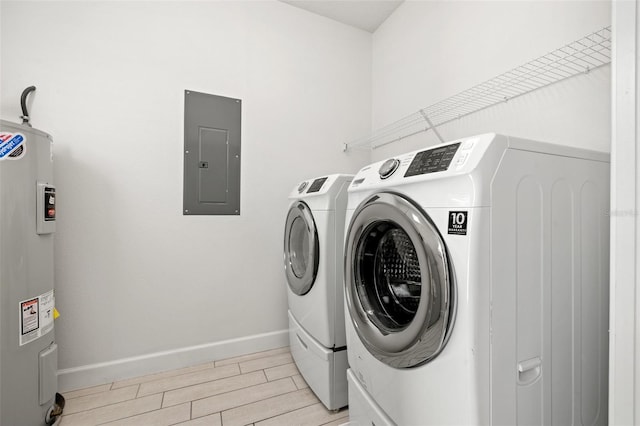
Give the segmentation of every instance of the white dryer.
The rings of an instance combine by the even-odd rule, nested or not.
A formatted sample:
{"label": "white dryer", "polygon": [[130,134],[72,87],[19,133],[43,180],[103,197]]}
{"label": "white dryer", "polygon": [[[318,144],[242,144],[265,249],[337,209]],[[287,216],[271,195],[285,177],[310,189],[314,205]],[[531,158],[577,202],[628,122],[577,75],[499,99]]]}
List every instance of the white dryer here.
{"label": "white dryer", "polygon": [[302,182],[294,188],[289,197],[291,204],[287,215],[284,236],[284,262],[288,288],[290,349],[298,368],[310,387],[327,408],[334,410],[347,405],[347,357],[344,321],[343,252],[347,190],[353,175],[334,174]]}
{"label": "white dryer", "polygon": [[447,425],[500,424],[607,424],[608,330],[609,158],[608,154],[488,134],[447,143],[373,164],[359,171],[349,188],[345,258],[345,278],[347,321],[349,408],[352,424]]}

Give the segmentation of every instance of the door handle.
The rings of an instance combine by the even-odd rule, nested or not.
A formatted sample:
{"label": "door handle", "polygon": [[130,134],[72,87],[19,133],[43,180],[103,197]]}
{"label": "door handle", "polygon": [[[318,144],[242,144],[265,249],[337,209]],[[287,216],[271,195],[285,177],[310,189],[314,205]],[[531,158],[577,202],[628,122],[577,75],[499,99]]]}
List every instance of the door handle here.
{"label": "door handle", "polygon": [[527,360],[521,361],[517,364],[518,378],[518,384],[523,385],[527,385],[532,383],[537,380],[540,375],[541,371],[542,362],[540,357],[536,357]]}

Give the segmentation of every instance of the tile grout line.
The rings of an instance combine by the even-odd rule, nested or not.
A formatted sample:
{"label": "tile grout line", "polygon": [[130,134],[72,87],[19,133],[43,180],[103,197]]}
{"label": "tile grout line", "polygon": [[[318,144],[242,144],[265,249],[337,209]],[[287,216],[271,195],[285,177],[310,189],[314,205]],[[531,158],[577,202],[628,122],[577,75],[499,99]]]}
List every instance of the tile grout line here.
{"label": "tile grout line", "polygon": [[[168,408],[175,407],[188,402],[190,405],[190,419],[193,419],[193,402],[199,401],[214,396],[224,395],[236,391],[245,390],[254,386],[265,385],[287,379],[294,384],[294,390],[237,406],[232,408],[236,408],[267,400],[274,397],[285,395],[302,390],[298,387],[293,379],[293,375],[284,376],[270,381],[265,369],[276,368],[289,363],[275,365],[260,369],[251,371],[243,372],[239,362],[227,364],[216,367],[216,361],[210,361],[203,371],[227,366],[236,364],[236,368],[232,375],[203,382],[187,385],[172,389],[155,392],[141,397],[140,395],[143,385],[156,381],[168,379],[175,379],[195,372],[186,372],[172,376],[165,377],[154,380],[140,382],[129,386],[137,386],[135,394],[132,398],[106,404],[72,413],[68,416],[85,413],[124,403],[138,399],[145,398],[162,393],[160,408],[120,418],[119,420],[123,420],[134,416],[141,415]],[[183,389],[215,382],[221,380],[257,373],[257,371],[261,371],[264,382],[243,386],[239,388],[220,393],[215,394],[192,400],[181,402],[172,406],[164,407],[164,401],[166,393]],[[109,384],[108,389],[94,394],[90,394],[85,396],[96,395],[102,393],[111,392],[126,388],[126,386],[115,389],[113,387],[119,382],[114,381]],[[283,354],[279,353],[253,359],[241,362],[248,362],[266,359]],[[220,421],[222,421],[222,411],[218,411]]]}
{"label": "tile grout line", "polygon": [[[209,366],[202,368],[197,368],[211,363],[206,363],[204,364],[199,364],[191,367],[187,367],[181,368],[177,370],[168,370],[148,375],[134,377],[113,382],[110,390],[116,390],[125,387],[133,386],[137,384],[142,385],[151,383],[162,380],[171,380],[185,375],[197,373],[201,373],[216,368],[212,366],[210,368]],[[146,378],[157,375],[161,375],[167,373],[173,373],[173,372],[185,369],[189,369],[191,368],[196,368],[196,369],[176,374],[172,374],[157,378],[148,380],[143,380]],[[137,383],[133,383],[127,384],[118,388],[114,389],[113,388],[116,384],[125,382],[130,381],[135,381],[139,379],[142,380]]]}
{"label": "tile grout line", "polygon": [[[164,393],[163,396],[160,407],[155,409],[123,417],[106,422],[98,423],[100,424],[104,424],[116,421],[123,420],[133,417],[144,415],[158,411],[178,406],[183,404],[190,403],[190,420],[194,420],[192,410],[193,402],[198,400],[181,402],[181,403],[167,407],[162,406],[164,399]],[[214,414],[219,414],[222,422],[222,412],[228,411],[248,405],[264,401],[268,399],[273,398],[292,393],[296,392],[300,389],[296,389],[296,390],[276,395],[271,396],[266,398],[244,404],[225,410],[213,413],[207,414],[203,416],[197,417],[200,418],[205,417]],[[274,416],[269,417],[259,420],[260,421],[268,420],[268,419],[296,411],[318,403],[319,402],[313,402],[310,404],[299,407],[294,410],[287,411]],[[119,404],[117,403],[111,404],[84,411],[90,411],[104,407]],[[237,390],[246,389],[255,385],[244,387]],[[131,401],[131,400],[121,401],[120,403],[124,402]],[[338,418],[339,419],[347,416],[343,416]],[[330,422],[324,423],[326,424]]]}
{"label": "tile grout line", "polygon": [[[81,413],[83,413],[99,409],[106,407],[131,401],[133,401],[136,399],[136,395],[132,398],[130,398],[119,401],[109,403],[104,405],[100,405],[95,407],[89,408],[68,414],[67,415],[69,416]],[[99,394],[91,394],[89,395],[84,395],[87,396],[96,396]],[[111,391],[106,391],[102,393],[110,392]],[[136,394],[137,395],[138,390],[137,389]],[[62,416],[65,416],[64,412]],[[133,387],[133,384],[132,386],[129,387]],[[118,388],[116,391],[119,390]]]}
{"label": "tile grout line", "polygon": [[[153,395],[164,392],[174,391],[187,388],[194,386],[200,385],[217,381],[217,380],[221,380],[225,379],[239,376],[243,374],[242,372],[223,377],[215,379],[193,384],[181,386],[176,388],[170,388],[172,389],[158,391],[144,396],[148,396]],[[141,383],[140,385],[144,384],[153,383],[151,382],[147,382],[145,383]],[[173,377],[169,378],[167,379],[173,379]],[[164,379],[158,379],[161,380],[166,380]],[[188,373],[186,374],[190,374],[192,373]],[[177,378],[178,376],[174,377]]]}
{"label": "tile grout line", "polygon": [[[199,369],[195,371],[190,371],[174,375],[176,376],[169,376],[147,381],[143,381],[138,383],[134,383],[114,389],[114,385],[120,382],[116,381],[110,383],[109,389],[103,391],[80,396],[75,398],[94,395],[106,392],[119,390],[127,387],[138,386],[138,390],[135,398],[139,398],[139,392],[142,385],[162,380],[175,379],[181,376],[201,372]],[[237,361],[236,363],[232,363],[221,366],[221,367],[225,367],[236,364],[238,368],[238,373],[222,378],[180,387],[168,390],[171,391],[185,388],[201,384],[208,383],[218,380],[256,372],[261,370],[260,369],[246,372],[242,372],[239,364]],[[211,367],[203,368],[202,371],[208,370],[214,368],[221,368],[215,366],[215,360],[201,365],[211,365]],[[282,355],[282,352],[274,355],[270,355],[263,357],[250,360],[248,361],[256,361],[256,360],[269,358],[275,356]],[[83,390],[89,388],[82,388],[69,391],[72,392]],[[148,396],[167,391],[161,391],[143,396]],[[278,365],[267,368],[274,368],[282,365]],[[292,376],[284,376],[288,378]],[[127,381],[131,379],[123,379]],[[224,360],[218,360],[223,362]],[[140,376],[141,378],[146,376]],[[269,381],[265,376],[266,380]]]}
{"label": "tile grout line", "polygon": [[[62,392],[58,391],[60,393],[64,396],[67,402],[81,398],[93,396],[112,391],[110,388],[104,390],[88,393],[70,397],[67,397],[66,392]],[[83,391],[85,389],[76,389],[78,390],[68,391],[68,393],[75,392]],[[109,385],[109,383],[105,383],[103,386]]]}
{"label": "tile grout line", "polygon": [[[280,380],[291,379],[297,390],[305,389],[307,388],[299,388],[293,380],[293,375],[285,376],[271,380],[270,381],[264,369],[250,372],[248,373],[242,373],[217,379],[162,391],[156,392],[142,396],[138,395],[143,383],[135,385],[130,385],[130,387],[137,386],[136,395],[131,399],[96,407],[90,409],[79,411],[82,412],[136,399],[153,396],[162,393],[163,395],[162,400],[162,404],[164,404],[164,395],[168,392],[178,391],[192,387],[213,383],[217,381],[256,373],[260,371],[265,382],[246,385],[227,391],[213,394],[191,400],[192,402],[197,401],[211,397],[221,395],[255,386],[262,385],[270,383],[274,383]],[[112,389],[105,391],[93,394],[85,395],[83,396],[96,396],[101,393],[112,392]],[[190,401],[185,401],[173,405],[177,405]],[[119,388],[114,391],[116,391],[125,388]],[[298,372],[294,375],[300,375]]]}
{"label": "tile grout line", "polygon": [[[111,420],[97,424],[98,425],[102,425],[119,421],[121,421],[134,417],[145,415],[159,411],[163,409],[164,409],[161,405],[161,407],[140,413],[134,414],[119,418],[120,419]],[[166,407],[168,408],[172,408],[176,406],[171,406],[173,407]],[[187,403],[182,403],[185,404]]]}
{"label": "tile grout line", "polygon": [[[222,392],[216,394],[212,394],[207,396],[195,399],[190,400],[191,402],[195,402],[214,397],[223,395],[237,391],[243,390],[256,386],[264,385],[266,384],[273,383],[276,381],[270,382],[266,379],[265,382],[261,383],[247,385],[240,387],[239,388]],[[291,377],[286,377],[277,380],[279,380],[286,379]],[[178,405],[185,402],[181,402],[172,406]],[[295,387],[295,383],[294,381],[294,385]],[[254,373],[256,372],[251,372]],[[183,389],[185,388],[180,388]],[[187,402],[189,401],[184,401]]]}
{"label": "tile grout line", "polygon": [[[279,348],[275,348],[270,350],[258,352],[251,354],[243,355],[235,357],[225,358],[218,360],[213,361],[214,365],[214,367],[216,362],[222,362],[227,360],[236,358],[240,358],[244,356],[248,356],[258,354],[262,352],[266,352],[280,350],[285,348],[287,346],[284,346]],[[243,361],[233,362],[229,364],[232,364],[234,363],[239,364],[240,362],[244,362],[255,361],[255,360],[267,358],[280,355],[287,353],[288,352],[285,351],[273,354],[272,354]]]}
{"label": "tile grout line", "polygon": [[[153,380],[146,382],[134,383],[114,389],[112,388],[117,382],[111,382],[109,389],[99,392],[83,395],[69,399],[67,400],[71,400],[84,397],[95,396],[103,393],[120,391],[120,390],[132,387],[137,386],[136,394],[133,399],[141,398],[139,394],[143,385],[151,383],[155,381],[164,380],[172,380],[184,375],[195,373],[200,371],[195,371],[193,372],[188,372],[174,376]],[[168,390],[169,391],[177,390],[206,383],[214,382],[214,381],[238,376],[242,373],[236,373],[232,375],[195,384],[182,386],[180,387]],[[141,396],[143,397],[150,396],[166,392],[167,390],[162,390],[145,395]],[[72,391],[73,392],[83,390],[83,388]],[[112,405],[111,403],[106,405]],[[99,406],[94,408],[100,408]],[[86,409],[81,411],[87,411]]]}
{"label": "tile grout line", "polygon": [[331,410],[327,409],[322,403],[322,402],[318,400],[312,404],[297,408],[293,410],[274,416],[260,420],[253,424],[257,423],[271,419],[284,415],[289,414],[294,412],[311,406],[315,404],[319,404],[331,415],[337,414],[341,411],[344,411],[345,415],[326,422],[318,425],[318,426],[322,426],[344,418],[348,417],[348,409],[341,409],[336,414]]}
{"label": "tile grout line", "polygon": [[[192,387],[206,384],[215,382],[219,380],[229,379],[235,377],[241,376],[243,374],[234,374],[234,375],[213,380],[205,382],[198,383],[177,388],[156,392],[139,397],[140,384],[135,397],[131,399],[105,405],[106,406],[128,401],[130,400],[148,397],[162,393],[163,394],[162,401],[163,404],[164,400],[164,393],[171,392],[186,389]],[[200,398],[189,401],[198,401],[213,396],[222,395],[236,390],[240,390],[245,389],[249,387],[260,385],[268,383],[272,383],[267,380],[265,375],[265,382],[256,384],[243,386],[239,388],[232,390],[215,394]],[[100,406],[94,408],[82,411],[87,411],[103,407],[104,406]],[[171,406],[179,405],[188,401],[184,401],[179,403]],[[255,373],[258,371],[253,371],[250,373],[245,373],[248,374]],[[285,378],[291,378],[290,377],[282,377]],[[166,406],[161,408],[167,408]]]}
{"label": "tile grout line", "polygon": [[335,419],[332,421],[327,422],[320,425],[318,426],[323,426],[334,422],[340,420],[344,419],[348,419],[348,411],[345,410],[346,415],[342,417],[339,417]]}
{"label": "tile grout line", "polygon": [[284,364],[278,366],[270,367],[263,369],[263,372],[264,370],[267,375],[266,371],[267,369],[271,370],[284,367],[293,366],[295,370],[294,374],[289,375],[285,375],[282,377],[291,377],[295,375],[301,375],[301,374],[295,361],[292,361],[292,362]]}
{"label": "tile grout line", "polygon": [[[269,399],[274,398],[300,391],[297,389],[292,391],[286,392],[255,401],[243,404],[224,410],[219,411],[222,421],[222,413],[225,412],[249,405],[268,400]],[[305,408],[318,402],[312,402],[314,403],[300,407],[295,409]],[[215,413],[210,413],[203,416],[197,417],[200,418],[210,414],[214,414]],[[292,411],[287,411],[286,413],[278,414],[279,415],[285,414]],[[259,421],[269,419],[266,418]],[[270,418],[278,416],[271,416]],[[295,382],[294,385],[295,387]]]}
{"label": "tile grout line", "polygon": [[[289,364],[293,364],[293,362],[288,362],[286,363],[280,364],[272,366],[266,367],[267,369],[281,367]],[[246,374],[257,371],[264,370],[266,369],[264,368],[259,368],[254,370],[243,372],[242,373],[242,374]],[[240,368],[242,372],[242,368],[240,366]]]}
{"label": "tile grout line", "polygon": [[[301,409],[306,408],[313,405],[318,403],[323,404],[319,401],[315,401],[311,403],[310,404],[299,407],[295,409],[291,410],[269,417],[258,420],[251,423],[251,424],[255,425],[255,423],[258,423],[264,421],[284,415],[288,414]],[[293,391],[291,392],[285,393],[277,396],[285,395],[297,391]],[[221,418],[222,416],[222,411],[221,413]],[[226,410],[224,411],[228,411],[230,410]],[[265,400],[260,400],[263,401]]]}

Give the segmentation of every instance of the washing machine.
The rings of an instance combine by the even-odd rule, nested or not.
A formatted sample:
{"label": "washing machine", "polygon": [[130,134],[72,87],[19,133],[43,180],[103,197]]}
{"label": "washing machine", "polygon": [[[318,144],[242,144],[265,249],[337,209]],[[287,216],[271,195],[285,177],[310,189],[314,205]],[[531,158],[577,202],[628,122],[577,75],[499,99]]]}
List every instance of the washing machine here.
{"label": "washing machine", "polygon": [[291,203],[286,219],[284,238],[284,266],[287,283],[290,348],[294,361],[309,386],[328,409],[335,410],[347,405],[347,357],[344,321],[343,252],[347,190],[353,175],[334,174],[304,181],[295,186],[289,197]]}
{"label": "washing machine", "polygon": [[345,238],[345,297],[348,356],[349,411],[351,423],[366,425],[428,425],[607,424],[608,340],[609,154],[491,134],[486,134],[453,141],[372,164],[360,170],[348,188],[347,227]]}

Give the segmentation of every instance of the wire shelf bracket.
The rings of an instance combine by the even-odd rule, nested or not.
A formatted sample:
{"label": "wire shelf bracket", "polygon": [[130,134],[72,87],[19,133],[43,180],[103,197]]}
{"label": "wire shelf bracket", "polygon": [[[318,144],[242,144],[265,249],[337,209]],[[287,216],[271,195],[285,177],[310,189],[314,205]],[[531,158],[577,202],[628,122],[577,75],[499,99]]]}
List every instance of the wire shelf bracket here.
{"label": "wire shelf bracket", "polygon": [[375,149],[432,129],[439,140],[444,141],[437,131],[437,127],[493,106],[578,75],[584,74],[611,63],[611,26],[607,26],[582,38],[455,95],[420,110],[393,123],[379,129],[367,136],[344,144],[344,151],[355,149]]}

